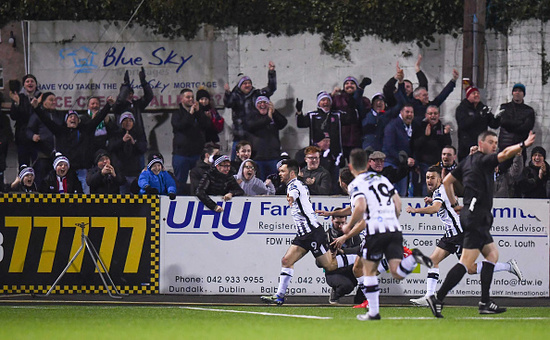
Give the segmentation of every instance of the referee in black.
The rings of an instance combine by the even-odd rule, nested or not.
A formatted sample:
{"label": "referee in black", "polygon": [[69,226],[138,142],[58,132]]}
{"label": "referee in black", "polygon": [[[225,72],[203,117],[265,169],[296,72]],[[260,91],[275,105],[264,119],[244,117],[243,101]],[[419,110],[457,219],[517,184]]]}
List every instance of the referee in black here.
{"label": "referee in black", "polygon": [[493,220],[492,209],[493,204],[494,172],[496,166],[522,152],[523,149],[532,145],[535,139],[535,134],[531,131],[527,139],[519,144],[509,146],[497,154],[498,137],[493,131],[483,131],[478,138],[478,145],[469,156],[459,163],[458,167],[445,177],[443,183],[451,204],[455,208],[458,204],[454,193],[453,184],[458,181],[464,185],[464,203],[460,215],[460,221],[464,231],[463,251],[459,262],[448,273],[438,292],[427,299],[434,316],[442,318],[441,312],[444,299],[450,290],[456,286],[467,272],[467,268],[472,267],[480,253],[484,256],[484,261],[480,276],[481,280],[481,300],[479,304],[479,314],[496,314],[505,312],[506,308],[500,307],[490,300],[490,288],[493,276],[494,265],[498,260],[498,250],[490,233]]}

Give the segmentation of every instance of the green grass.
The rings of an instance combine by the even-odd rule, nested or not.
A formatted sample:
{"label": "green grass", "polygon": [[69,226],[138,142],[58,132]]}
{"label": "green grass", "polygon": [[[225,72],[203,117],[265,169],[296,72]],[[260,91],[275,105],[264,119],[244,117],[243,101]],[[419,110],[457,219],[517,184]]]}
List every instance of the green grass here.
{"label": "green grass", "polygon": [[[439,339],[443,340],[452,339],[548,339],[550,327],[550,309],[541,307],[511,308],[504,314],[481,317],[473,307],[448,307],[443,310],[444,319],[434,319],[428,308],[408,307],[381,307],[382,320],[363,322],[356,320],[356,315],[364,311],[345,307],[311,307],[203,306],[139,307],[133,306],[23,305],[19,306],[0,306],[0,339],[146,339],[150,340],[171,339],[364,339]],[[271,315],[276,314],[330,317],[330,319],[309,319]],[[237,313],[228,311],[263,312],[269,315]]]}

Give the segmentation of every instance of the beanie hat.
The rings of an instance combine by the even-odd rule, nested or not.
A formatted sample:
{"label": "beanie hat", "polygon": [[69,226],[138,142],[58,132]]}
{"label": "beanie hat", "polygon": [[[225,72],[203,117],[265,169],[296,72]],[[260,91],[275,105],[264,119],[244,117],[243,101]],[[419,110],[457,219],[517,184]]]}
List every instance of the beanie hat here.
{"label": "beanie hat", "polygon": [[280,160],[278,161],[276,166],[277,170],[282,166],[282,162],[285,160],[290,159],[290,158],[287,152],[282,152],[280,156]]}
{"label": "beanie hat", "polygon": [[135,119],[132,113],[128,111],[125,112],[120,116],[119,120],[119,124],[121,124],[124,119],[129,118],[133,120],[135,123]]}
{"label": "beanie hat", "polygon": [[479,92],[479,89],[477,87],[473,86],[469,86],[466,90],[466,97],[467,99],[470,95],[471,94],[476,91]]}
{"label": "beanie hat", "polygon": [[384,97],[383,93],[377,93],[372,97],[371,102],[374,102],[376,98],[377,99],[380,99],[384,101],[385,101],[385,95]]}
{"label": "beanie hat", "polygon": [[535,153],[538,153],[542,155],[545,160],[546,156],[546,152],[544,148],[540,146],[533,147],[531,156],[532,158]]}
{"label": "beanie hat", "polygon": [[196,93],[196,100],[198,101],[202,98],[208,98],[210,101],[210,96],[209,92],[203,89],[199,89]]}
{"label": "beanie hat", "polygon": [[19,169],[19,172],[18,177],[22,180],[26,175],[31,174],[35,177],[35,173],[33,168],[32,167],[25,164],[22,164]]}
{"label": "beanie hat", "polygon": [[251,78],[247,76],[243,76],[239,81],[237,86],[240,88],[242,84],[246,81],[251,81]]}
{"label": "beanie hat", "polygon": [[31,74],[25,74],[27,75],[23,76],[22,80],[23,84],[28,78],[30,78],[34,79],[35,82],[37,82],[37,80],[35,76]]}
{"label": "beanie hat", "polygon": [[355,77],[349,76],[345,78],[343,84],[345,87],[345,83],[348,81],[351,81],[355,83],[356,87],[360,87],[359,86],[358,80]]}
{"label": "beanie hat", "polygon": [[214,161],[214,166],[218,166],[220,164],[225,161],[230,161],[230,160],[229,156],[225,155],[219,155]]}
{"label": "beanie hat", "polygon": [[325,98],[328,98],[332,106],[332,99],[330,95],[325,91],[322,91],[318,93],[317,98],[317,105],[319,108],[320,101]]}
{"label": "beanie hat", "polygon": [[69,116],[73,115],[77,115],[77,116],[79,119],[80,121],[80,119],[77,112],[73,110],[70,110],[65,116],[65,122],[67,122],[67,121],[69,117]]}
{"label": "beanie hat", "polygon": [[256,107],[260,102],[265,102],[269,103],[270,101],[268,97],[264,96],[260,96],[256,99],[255,104]]}
{"label": "beanie hat", "polygon": [[524,94],[525,96],[526,92],[526,89],[524,84],[520,83],[515,83],[513,87],[512,92],[517,88],[519,88]]}
{"label": "beanie hat", "polygon": [[314,134],[314,138],[313,142],[316,144],[320,142],[326,138],[330,139],[330,136],[328,132],[321,132]]}
{"label": "beanie hat", "polygon": [[42,94],[42,103],[50,96],[55,94],[52,92],[46,92]]}
{"label": "beanie hat", "polygon": [[94,159],[95,164],[97,164],[102,157],[105,156],[109,157],[110,159],[110,156],[107,151],[103,149],[98,149],[95,154]]}
{"label": "beanie hat", "polygon": [[54,158],[55,156],[53,163],[53,169],[55,170],[58,165],[62,162],[66,162],[67,163],[67,167],[70,168],[70,163],[68,158],[61,153],[60,152],[56,152]]}
{"label": "beanie hat", "polygon": [[150,155],[149,156],[147,168],[149,169],[156,163],[160,163],[162,167],[164,165],[163,161],[163,157],[162,154],[158,153],[153,153]]}

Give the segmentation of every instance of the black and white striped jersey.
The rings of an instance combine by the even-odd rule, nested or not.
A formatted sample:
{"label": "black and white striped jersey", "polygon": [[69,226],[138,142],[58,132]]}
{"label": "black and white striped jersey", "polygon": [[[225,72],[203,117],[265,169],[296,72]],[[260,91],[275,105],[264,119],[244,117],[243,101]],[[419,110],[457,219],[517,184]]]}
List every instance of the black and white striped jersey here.
{"label": "black and white striped jersey", "polygon": [[321,226],[317,219],[317,216],[312,206],[308,188],[303,182],[295,178],[290,181],[287,185],[287,196],[293,197],[294,201],[291,206],[291,213],[297,230],[297,234],[301,236],[311,232],[315,228]]}
{"label": "black and white striped jersey", "polygon": [[455,236],[463,232],[458,215],[452,207],[450,201],[443,185],[441,185],[436,189],[435,189],[432,195],[433,202],[440,202],[441,206],[437,214],[440,219],[445,225],[445,236],[450,237]]}
{"label": "black and white striped jersey", "polygon": [[350,198],[352,210],[355,209],[356,202],[359,197],[365,197],[367,204],[367,208],[364,214],[364,218],[367,225],[365,230],[367,236],[381,233],[402,231],[402,229],[395,212],[395,205],[392,198],[395,192],[394,187],[387,178],[374,172],[360,173],[349,185]]}

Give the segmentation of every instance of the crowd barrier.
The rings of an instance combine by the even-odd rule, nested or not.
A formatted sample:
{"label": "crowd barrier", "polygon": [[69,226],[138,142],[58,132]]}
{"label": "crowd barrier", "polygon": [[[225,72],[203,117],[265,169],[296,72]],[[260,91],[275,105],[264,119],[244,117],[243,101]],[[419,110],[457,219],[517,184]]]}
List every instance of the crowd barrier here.
{"label": "crowd barrier", "polygon": [[[179,196],[172,202],[166,197],[95,195],[6,195],[0,197],[0,293],[45,293],[80,245],[79,223],[90,223],[86,231],[106,264],[115,283],[122,293],[139,294],[239,295],[262,295],[276,292],[281,264],[280,260],[293,238],[295,230],[285,196],[237,197],[223,204],[223,214],[213,213],[194,197]],[[508,272],[494,273],[492,296],[521,297],[549,297],[549,239],[550,203],[546,200],[514,199],[495,199],[493,213],[495,218],[492,233],[500,252],[500,261],[516,258],[526,279],[520,281]],[[404,212],[407,205],[425,206],[421,198],[404,198],[401,221],[406,246],[419,248],[429,255],[445,231],[436,215],[410,214]],[[90,259],[85,253],[61,280],[54,293],[106,293]],[[295,273],[288,290],[289,295],[327,295],[330,291],[322,270],[315,266],[313,256],[309,254],[295,265]],[[381,295],[420,295],[425,293],[427,269],[419,266],[404,281],[396,281],[388,272],[380,275]],[[449,294],[453,296],[475,296],[480,294],[480,275],[468,275]],[[315,209],[331,210],[349,205],[349,200],[344,197],[315,196],[311,198]],[[441,279],[458,260],[451,256],[440,265]],[[326,229],[330,226],[330,218],[318,217]]]}
{"label": "crowd barrier", "polygon": [[[3,194],[0,198],[0,293],[46,293],[81,245],[81,229],[78,225],[85,223],[85,232],[96,249],[121,293],[134,294],[149,294],[158,293],[159,258],[159,213],[160,209],[158,197],[106,195]],[[77,293],[107,293],[97,272],[88,251],[82,251],[52,293],[68,294]]]}

